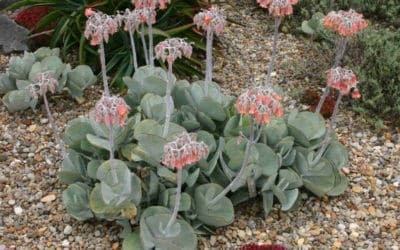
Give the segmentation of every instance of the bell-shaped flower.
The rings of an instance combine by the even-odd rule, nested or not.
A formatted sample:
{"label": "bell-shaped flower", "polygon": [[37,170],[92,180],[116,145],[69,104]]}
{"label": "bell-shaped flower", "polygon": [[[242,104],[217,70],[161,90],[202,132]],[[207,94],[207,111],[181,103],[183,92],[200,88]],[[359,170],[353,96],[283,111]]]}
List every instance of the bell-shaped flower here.
{"label": "bell-shaped flower", "polygon": [[363,19],[363,15],[357,12],[352,9],[348,10],[350,11],[345,11],[341,10],[337,12],[336,11],[332,11],[325,16],[323,20],[324,26],[328,29],[330,29],[336,32],[342,36],[350,36],[365,29],[368,25],[367,21]]}
{"label": "bell-shaped flower", "polygon": [[126,9],[125,11],[120,13],[116,15],[116,18],[118,22],[119,26],[125,25],[124,26],[124,30],[126,31],[130,31],[134,32],[138,29],[140,24],[143,22],[142,19],[142,14],[140,10],[134,10]]}
{"label": "bell-shaped flower", "polygon": [[198,27],[196,28],[201,28],[202,30],[207,31],[211,28],[211,31],[218,35],[221,34],[226,23],[226,16],[224,10],[219,8],[216,6],[212,6],[209,10],[204,10],[195,15],[193,20],[195,25]]}
{"label": "bell-shaped flower", "polygon": [[266,8],[268,8],[269,13],[273,15],[274,16],[279,17],[291,15],[293,13],[293,9],[292,5],[296,4],[299,0],[257,0],[261,7]]}
{"label": "bell-shaped flower", "polygon": [[[338,68],[333,68],[327,71],[327,84],[328,86],[338,90],[344,95],[348,95],[353,88],[355,88],[358,82],[357,78],[354,73],[350,70],[340,67],[336,67]],[[358,92],[358,94],[354,94],[355,98],[357,98],[359,94]]]}
{"label": "bell-shaped flower", "polygon": [[109,36],[117,32],[118,28],[118,23],[117,19],[112,16],[110,16],[99,11],[95,11],[91,9],[86,9],[85,14],[88,18],[86,22],[86,27],[84,33],[85,37],[90,40],[90,44],[93,46],[98,45],[102,42],[108,42]]}
{"label": "bell-shaped flower", "polygon": [[125,122],[127,118],[130,108],[126,103],[123,98],[115,96],[107,96],[103,95],[102,97],[96,104],[93,112],[95,121],[99,123],[103,123],[109,128],[113,126],[121,127],[125,125]]}
{"label": "bell-shaped flower", "polygon": [[132,0],[132,2],[134,5],[136,9],[146,8],[150,8],[154,9],[158,7],[161,9],[166,9],[167,5],[167,4],[171,2],[171,0]]}
{"label": "bell-shaped flower", "polygon": [[283,114],[283,107],[281,103],[282,99],[280,95],[275,92],[270,88],[262,87],[255,87],[247,89],[243,94],[241,94],[238,98],[235,104],[235,106],[240,114],[247,115],[251,115],[256,122],[260,124],[266,124],[270,122],[273,117],[281,117]]}
{"label": "bell-shaped flower", "polygon": [[164,156],[162,162],[165,166],[172,167],[177,169],[181,169],[187,165],[197,162],[208,154],[208,146],[203,142],[197,142],[196,139],[197,135],[194,133],[189,133],[185,132],[175,137],[174,141],[169,142],[164,145]]}
{"label": "bell-shaped flower", "polygon": [[163,41],[156,45],[155,49],[156,57],[156,58],[161,59],[164,63],[166,60],[169,64],[173,64],[174,61],[178,58],[182,58],[182,56],[188,57],[189,59],[192,53],[192,46],[183,39],[179,38],[171,38]]}
{"label": "bell-shaped flower", "polygon": [[58,81],[54,76],[53,72],[51,71],[45,71],[47,72],[38,73],[35,78],[35,82],[33,84],[29,85],[29,90],[32,97],[32,98],[36,98],[38,95],[43,96],[49,91],[52,93],[54,93],[59,82]]}

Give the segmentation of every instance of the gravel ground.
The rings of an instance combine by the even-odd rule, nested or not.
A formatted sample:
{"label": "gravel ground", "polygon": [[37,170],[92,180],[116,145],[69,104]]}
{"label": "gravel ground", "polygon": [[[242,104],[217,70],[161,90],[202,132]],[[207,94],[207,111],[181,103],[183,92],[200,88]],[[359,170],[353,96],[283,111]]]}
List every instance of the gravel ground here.
{"label": "gravel ground", "polygon": [[[342,170],[349,177],[350,185],[345,194],[337,198],[304,196],[304,205],[296,212],[281,212],[277,206],[269,216],[264,216],[260,199],[236,208],[236,221],[230,226],[218,229],[216,235],[200,238],[200,249],[233,249],[247,242],[280,243],[291,249],[399,249],[400,235],[399,223],[400,189],[400,129],[391,128],[374,134],[360,117],[343,107],[339,116],[338,136],[350,151],[350,164]],[[54,142],[44,110],[39,108],[36,113],[29,111],[11,114],[1,105],[0,110],[0,204],[0,249],[57,249],[61,248],[78,249],[118,249],[121,245],[118,236],[120,227],[112,223],[91,221],[83,223],[77,222],[66,213],[61,200],[61,193],[65,186],[61,184],[57,176],[60,165],[59,151]],[[220,82],[226,91],[236,94],[254,81],[262,81],[265,77],[266,67],[272,47],[272,21],[264,11],[257,10],[250,0],[242,0],[225,6],[230,19],[243,25],[229,24],[224,35],[220,39],[223,47],[222,56],[217,57],[215,78]],[[306,85],[317,86],[322,83],[320,77],[330,60],[309,46],[309,42],[300,40],[290,35],[280,34],[280,51],[278,55],[274,82],[287,93],[287,108],[299,107],[303,109],[308,107],[299,104],[293,99]],[[66,96],[54,96],[49,99],[59,127],[63,128],[68,121],[80,115],[86,115],[99,95],[95,88],[89,88],[87,101],[80,106]],[[0,56],[0,69],[3,70],[8,58]]]}

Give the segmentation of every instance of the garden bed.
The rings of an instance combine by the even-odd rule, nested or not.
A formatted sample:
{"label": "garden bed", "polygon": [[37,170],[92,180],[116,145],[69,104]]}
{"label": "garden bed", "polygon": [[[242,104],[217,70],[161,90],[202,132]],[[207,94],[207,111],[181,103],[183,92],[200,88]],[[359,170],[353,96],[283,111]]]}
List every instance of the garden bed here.
{"label": "garden bed", "polygon": [[[369,129],[366,122],[346,107],[339,115],[337,131],[340,140],[350,152],[350,164],[342,170],[350,180],[349,188],[339,197],[318,199],[311,195],[303,195],[304,202],[299,211],[282,213],[277,207],[265,218],[260,199],[235,208],[235,221],[232,225],[218,229],[216,235],[200,238],[200,249],[232,249],[248,242],[271,243],[280,243],[291,249],[295,247],[314,248],[365,248],[398,249],[400,236],[399,224],[400,188],[400,131],[390,128],[377,134]],[[57,175],[60,168],[61,159],[55,145],[44,109],[38,107],[38,112],[28,111],[10,114],[1,105],[0,110],[0,206],[0,244],[10,249],[18,248],[41,249],[64,247],[75,249],[117,249],[122,246],[118,236],[121,227],[115,224],[94,221],[78,222],[67,214],[61,200],[61,194],[65,187],[59,180]],[[229,23],[221,40],[223,48],[222,55],[217,58],[215,76],[225,91],[237,94],[253,80],[265,79],[267,66],[272,49],[271,21],[266,12],[259,10],[249,0],[225,6],[229,18],[242,25]],[[327,60],[305,42],[290,35],[280,34],[280,51],[277,58],[276,72],[273,79],[284,91],[287,110],[295,107],[308,108],[293,99],[299,91],[308,86],[319,87],[320,82],[310,72],[299,74],[298,66],[306,64],[315,67]],[[77,104],[69,97],[57,95],[49,99],[58,126],[63,129],[67,122],[79,116],[86,116],[100,96],[99,85],[86,89],[86,101],[82,104]],[[319,70],[324,71],[327,67],[321,66]],[[310,78],[307,82],[304,74]]]}

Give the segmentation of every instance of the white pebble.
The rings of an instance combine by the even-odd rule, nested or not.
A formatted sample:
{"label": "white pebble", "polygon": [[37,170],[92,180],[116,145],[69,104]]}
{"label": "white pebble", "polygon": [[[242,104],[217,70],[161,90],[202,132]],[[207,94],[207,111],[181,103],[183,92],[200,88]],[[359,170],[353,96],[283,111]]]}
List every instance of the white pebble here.
{"label": "white pebble", "polygon": [[69,241],[67,240],[63,240],[62,243],[63,248],[64,247],[68,247],[69,245]]}
{"label": "white pebble", "polygon": [[338,227],[339,230],[344,231],[346,228],[347,227],[343,224],[339,224]]}
{"label": "white pebble", "polygon": [[72,227],[69,225],[68,225],[64,228],[64,232],[63,230],[64,234],[68,235],[72,233]]}
{"label": "white pebble", "polygon": [[15,207],[14,206],[14,211],[16,215],[22,215],[23,211],[23,209],[19,206]]}

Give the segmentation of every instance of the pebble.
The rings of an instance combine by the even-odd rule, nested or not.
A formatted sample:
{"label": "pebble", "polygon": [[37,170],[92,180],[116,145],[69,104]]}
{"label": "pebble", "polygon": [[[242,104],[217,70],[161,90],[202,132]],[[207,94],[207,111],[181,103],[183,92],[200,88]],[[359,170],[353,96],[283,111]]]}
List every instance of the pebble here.
{"label": "pebble", "polygon": [[41,124],[47,124],[48,123],[48,119],[46,118],[41,118],[40,121]]}
{"label": "pebble", "polygon": [[57,197],[53,194],[49,195],[48,195],[42,198],[41,201],[41,202],[48,203],[54,201],[56,198]]}
{"label": "pebble", "polygon": [[22,214],[24,210],[19,206],[15,207],[14,208],[14,213],[19,216],[22,215]]}
{"label": "pebble", "polygon": [[72,226],[68,225],[66,225],[63,232],[66,236],[67,235],[71,234],[73,230]]}
{"label": "pebble", "polygon": [[68,240],[63,240],[62,242],[62,246],[65,247],[69,247],[70,243]]}

